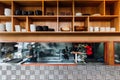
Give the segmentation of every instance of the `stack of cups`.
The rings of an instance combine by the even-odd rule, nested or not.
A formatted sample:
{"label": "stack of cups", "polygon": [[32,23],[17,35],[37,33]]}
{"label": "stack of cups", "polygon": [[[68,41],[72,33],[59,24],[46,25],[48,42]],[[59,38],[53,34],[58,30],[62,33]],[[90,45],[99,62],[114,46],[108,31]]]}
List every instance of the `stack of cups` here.
{"label": "stack of cups", "polygon": [[99,27],[94,27],[94,31],[96,32],[99,32]]}
{"label": "stack of cups", "polygon": [[30,24],[30,30],[31,32],[35,32],[36,31],[36,27],[35,24]]}
{"label": "stack of cups", "polygon": [[6,31],[5,30],[5,25],[1,23],[0,24],[0,32]]}
{"label": "stack of cups", "polygon": [[21,29],[22,32],[26,32],[26,29]]}
{"label": "stack of cups", "polygon": [[106,28],[104,27],[100,27],[100,32],[105,32],[106,30]]}
{"label": "stack of cups", "polygon": [[11,22],[6,22],[6,30],[7,32],[11,32],[12,30],[12,26]]}
{"label": "stack of cups", "polygon": [[93,27],[89,27],[89,31],[92,32],[94,31],[94,28]]}
{"label": "stack of cups", "polygon": [[106,32],[110,32],[110,27],[106,27]]}
{"label": "stack of cups", "polygon": [[117,30],[115,28],[111,28],[111,32],[115,32]]}
{"label": "stack of cups", "polygon": [[15,30],[16,32],[20,32],[21,30],[20,25],[15,25]]}
{"label": "stack of cups", "polygon": [[7,8],[5,8],[4,11],[4,15],[6,16],[10,16],[11,14],[11,9]]}

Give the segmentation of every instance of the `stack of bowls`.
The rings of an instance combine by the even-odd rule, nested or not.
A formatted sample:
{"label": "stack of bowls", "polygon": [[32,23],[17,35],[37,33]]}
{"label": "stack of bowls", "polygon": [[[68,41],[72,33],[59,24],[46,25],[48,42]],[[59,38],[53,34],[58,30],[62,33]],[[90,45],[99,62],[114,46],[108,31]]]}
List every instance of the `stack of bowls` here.
{"label": "stack of bowls", "polygon": [[5,25],[1,23],[0,24],[0,32],[6,31],[5,30]]}
{"label": "stack of bowls", "polygon": [[111,32],[115,32],[117,30],[115,28],[111,28]]}
{"label": "stack of bowls", "polygon": [[11,32],[12,30],[12,26],[11,22],[6,22],[6,30],[7,32]]}
{"label": "stack of bowls", "polygon": [[110,29],[110,27],[106,27],[106,32],[110,32],[111,27]]}
{"label": "stack of bowls", "polygon": [[100,32],[105,32],[106,30],[106,28],[104,27],[100,27]]}

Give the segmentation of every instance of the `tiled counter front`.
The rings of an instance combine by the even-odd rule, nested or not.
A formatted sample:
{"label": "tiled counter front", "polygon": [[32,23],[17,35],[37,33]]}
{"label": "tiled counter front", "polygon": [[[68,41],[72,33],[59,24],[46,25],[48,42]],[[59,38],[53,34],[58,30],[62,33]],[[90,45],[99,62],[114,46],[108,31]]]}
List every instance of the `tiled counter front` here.
{"label": "tiled counter front", "polygon": [[23,66],[13,65],[15,66],[7,65],[0,65],[0,80],[119,80],[120,78],[120,66],[109,66],[101,64],[94,63],[90,64],[90,63],[86,65],[69,66],[42,66],[44,65],[38,66]]}

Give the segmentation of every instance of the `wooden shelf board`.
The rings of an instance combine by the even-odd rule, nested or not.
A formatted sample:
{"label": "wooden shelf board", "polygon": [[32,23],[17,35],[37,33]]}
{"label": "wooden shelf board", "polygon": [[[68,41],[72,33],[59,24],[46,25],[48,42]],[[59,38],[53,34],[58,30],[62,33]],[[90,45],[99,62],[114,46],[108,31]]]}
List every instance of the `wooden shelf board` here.
{"label": "wooden shelf board", "polygon": [[16,16],[12,17],[15,18],[19,20],[26,20],[26,17],[28,16]]}
{"label": "wooden shelf board", "polygon": [[73,17],[74,16],[69,16],[65,15],[67,16],[60,15],[59,17],[59,21],[72,21]]}
{"label": "wooden shelf board", "polygon": [[0,15],[0,20],[4,20],[9,21],[11,20],[11,16],[8,16]]}
{"label": "wooden shelf board", "polygon": [[73,32],[66,32],[68,31],[64,32],[66,31],[63,32],[59,31],[61,32],[50,31],[46,32],[43,31],[39,32],[0,32],[0,34],[95,34],[93,35],[100,34],[120,34],[120,32],[93,32],[83,31],[77,32],[79,31]]}
{"label": "wooden shelf board", "polygon": [[12,1],[10,0],[0,0],[0,4],[2,4],[10,6]]}
{"label": "wooden shelf board", "polygon": [[51,20],[52,21],[57,21],[57,16],[29,16],[30,19],[35,20],[42,20],[45,21],[43,20],[47,21]]}
{"label": "wooden shelf board", "polygon": [[67,17],[65,18],[69,17],[73,17],[73,15],[58,15],[58,17]]}
{"label": "wooden shelf board", "polygon": [[86,18],[88,18],[88,16],[75,16],[75,21],[85,21]]}

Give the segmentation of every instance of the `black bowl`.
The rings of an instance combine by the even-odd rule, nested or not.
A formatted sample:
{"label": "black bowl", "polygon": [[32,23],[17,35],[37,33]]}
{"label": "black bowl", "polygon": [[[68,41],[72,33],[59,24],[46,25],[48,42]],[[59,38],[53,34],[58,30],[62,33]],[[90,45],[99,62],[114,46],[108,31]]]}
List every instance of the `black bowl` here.
{"label": "black bowl", "polygon": [[35,13],[35,15],[42,15],[42,11],[40,10],[36,10]]}
{"label": "black bowl", "polygon": [[28,11],[28,15],[34,15],[34,11]]}
{"label": "black bowl", "polygon": [[15,13],[15,15],[22,15],[22,10],[16,10]]}
{"label": "black bowl", "polygon": [[55,31],[53,28],[49,28],[48,31]]}
{"label": "black bowl", "polygon": [[43,26],[43,31],[48,31],[49,30],[48,26]]}
{"label": "black bowl", "polygon": [[22,15],[28,15],[28,11],[22,11]]}
{"label": "black bowl", "polygon": [[41,26],[36,26],[36,31],[43,31],[43,27]]}

